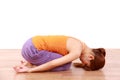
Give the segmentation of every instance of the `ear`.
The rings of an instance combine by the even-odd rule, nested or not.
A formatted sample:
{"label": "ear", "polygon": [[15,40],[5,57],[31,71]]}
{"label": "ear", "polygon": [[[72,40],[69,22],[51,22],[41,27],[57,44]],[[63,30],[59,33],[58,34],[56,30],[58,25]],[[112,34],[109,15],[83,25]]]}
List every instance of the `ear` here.
{"label": "ear", "polygon": [[94,56],[91,54],[88,56],[88,60],[94,60]]}

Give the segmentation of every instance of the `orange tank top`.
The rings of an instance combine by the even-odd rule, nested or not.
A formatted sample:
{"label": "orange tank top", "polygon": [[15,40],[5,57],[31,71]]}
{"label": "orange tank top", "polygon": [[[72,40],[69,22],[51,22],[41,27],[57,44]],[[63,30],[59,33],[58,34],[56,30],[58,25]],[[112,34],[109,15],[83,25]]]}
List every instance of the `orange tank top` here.
{"label": "orange tank top", "polygon": [[35,47],[39,50],[45,50],[58,53],[62,55],[66,55],[68,52],[66,48],[66,44],[68,36],[62,36],[64,35],[60,36],[56,35],[58,36],[53,36],[49,35],[51,36],[36,36],[32,37],[32,41]]}

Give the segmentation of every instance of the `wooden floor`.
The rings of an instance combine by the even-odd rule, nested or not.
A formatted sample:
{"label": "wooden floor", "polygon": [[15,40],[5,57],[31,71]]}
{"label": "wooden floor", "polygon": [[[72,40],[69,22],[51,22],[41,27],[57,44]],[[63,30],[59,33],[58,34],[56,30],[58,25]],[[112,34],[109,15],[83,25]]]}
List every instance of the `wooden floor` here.
{"label": "wooden floor", "polygon": [[[24,73],[16,74],[12,67],[15,65],[19,64],[20,60],[22,60],[22,58],[20,54],[20,50],[18,49],[0,49],[0,80],[120,80],[120,49],[107,49],[106,52],[107,50],[106,60],[106,64],[104,68],[98,71],[86,71],[82,69],[73,67],[72,65],[71,68],[69,71],[53,72],[36,73]],[[79,60],[75,60],[73,63],[78,61]]]}

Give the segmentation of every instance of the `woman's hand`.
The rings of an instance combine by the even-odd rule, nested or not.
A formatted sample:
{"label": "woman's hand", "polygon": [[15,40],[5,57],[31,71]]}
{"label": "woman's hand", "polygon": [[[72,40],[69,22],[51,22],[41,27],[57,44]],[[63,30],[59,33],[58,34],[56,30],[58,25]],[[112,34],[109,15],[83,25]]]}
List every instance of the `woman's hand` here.
{"label": "woman's hand", "polygon": [[13,67],[14,70],[18,73],[22,73],[29,72],[30,69],[34,67],[36,67],[36,66],[31,64],[26,61],[21,61],[20,65],[18,66]]}
{"label": "woman's hand", "polygon": [[24,66],[16,66],[12,68],[18,73],[24,73],[29,71],[30,67]]}

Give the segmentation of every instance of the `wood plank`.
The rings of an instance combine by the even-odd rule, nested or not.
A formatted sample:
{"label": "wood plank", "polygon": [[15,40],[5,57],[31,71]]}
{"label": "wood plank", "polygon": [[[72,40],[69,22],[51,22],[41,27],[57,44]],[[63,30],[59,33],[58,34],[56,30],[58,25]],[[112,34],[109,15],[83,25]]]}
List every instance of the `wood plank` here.
{"label": "wood plank", "polygon": [[[72,65],[70,70],[66,71],[56,72],[50,72],[34,73],[24,73],[16,74],[12,67],[15,65],[19,64],[21,59],[23,59],[20,53],[21,53],[20,49],[0,49],[0,80],[120,80],[120,49],[106,49],[107,53],[106,58],[106,64],[104,68],[100,70],[96,71],[86,71],[80,68],[76,68]],[[73,63],[76,62],[80,61],[79,60],[75,60],[74,62],[73,60]]]}

